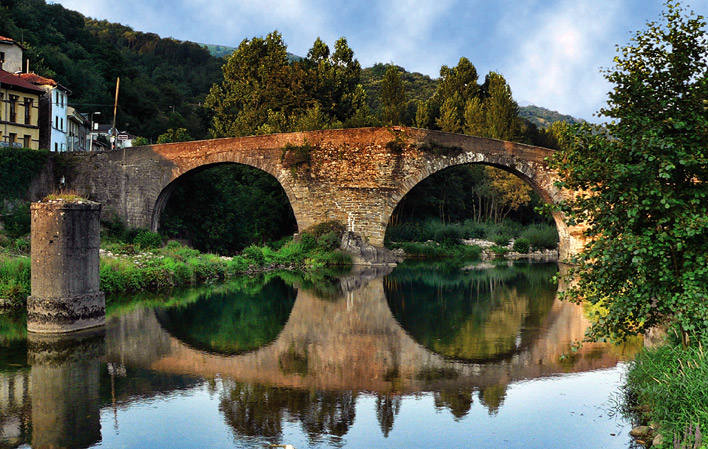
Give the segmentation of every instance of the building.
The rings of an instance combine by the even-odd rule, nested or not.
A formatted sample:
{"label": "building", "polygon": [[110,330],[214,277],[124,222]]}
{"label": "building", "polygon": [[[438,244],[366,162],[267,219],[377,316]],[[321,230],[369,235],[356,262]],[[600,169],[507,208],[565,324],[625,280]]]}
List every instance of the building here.
{"label": "building", "polygon": [[[132,147],[133,141],[137,136],[133,135],[127,131],[115,130],[116,138],[115,149],[121,149],[125,148]],[[97,128],[96,132],[98,136],[103,136],[109,144],[109,149],[112,149],[112,145],[110,145],[110,142],[112,142],[113,134],[113,129],[111,125],[107,124],[100,124]]]}
{"label": "building", "polygon": [[88,119],[74,108],[70,106],[67,109],[68,134],[67,147],[67,151],[89,151],[89,142],[88,135],[90,131],[90,123]]}
{"label": "building", "polygon": [[11,38],[0,36],[0,69],[12,73],[23,72],[23,47]]}
{"label": "building", "polygon": [[22,73],[18,76],[42,89],[45,93],[40,99],[40,148],[45,148],[57,152],[62,152],[67,151],[68,131],[67,114],[69,90],[52,79],[40,76],[34,73]]}
{"label": "building", "polygon": [[23,147],[31,149],[41,149],[40,141],[39,110],[40,99],[44,93],[44,90],[25,80],[21,77],[0,69],[0,146],[7,147]]}

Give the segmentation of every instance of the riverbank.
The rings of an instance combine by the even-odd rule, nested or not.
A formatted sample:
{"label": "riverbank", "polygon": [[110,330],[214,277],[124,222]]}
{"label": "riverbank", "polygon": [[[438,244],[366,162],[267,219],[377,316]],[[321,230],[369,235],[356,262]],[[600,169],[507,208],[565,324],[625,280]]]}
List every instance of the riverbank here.
{"label": "riverbank", "polygon": [[406,223],[390,227],[387,233],[387,246],[396,249],[403,249],[409,258],[460,259],[464,262],[498,259],[520,260],[520,259],[549,262],[558,261],[558,235],[554,226],[542,223],[526,225],[510,221],[498,223],[478,222],[470,220],[460,223],[443,223],[433,220],[417,223]]}
{"label": "riverbank", "polygon": [[[185,287],[221,281],[239,275],[260,273],[278,270],[310,272],[333,266],[348,267],[352,264],[350,257],[336,248],[335,242],[328,238],[318,238],[309,234],[303,234],[296,240],[291,239],[278,248],[252,245],[244,249],[241,254],[229,257],[203,253],[172,240],[165,246],[149,248],[149,238],[142,238],[147,241],[142,244],[113,243],[104,245],[100,252],[100,289],[107,295],[165,291],[177,287]],[[30,290],[30,259],[28,255],[16,252],[4,251],[0,256],[0,301],[5,308],[21,308]]]}
{"label": "riverbank", "polygon": [[647,447],[672,447],[686,449],[708,449],[708,336],[704,336],[690,347],[684,348],[676,341],[668,339],[663,345],[643,350],[630,365],[624,392],[624,411],[641,425],[634,428],[632,434],[639,442]]}

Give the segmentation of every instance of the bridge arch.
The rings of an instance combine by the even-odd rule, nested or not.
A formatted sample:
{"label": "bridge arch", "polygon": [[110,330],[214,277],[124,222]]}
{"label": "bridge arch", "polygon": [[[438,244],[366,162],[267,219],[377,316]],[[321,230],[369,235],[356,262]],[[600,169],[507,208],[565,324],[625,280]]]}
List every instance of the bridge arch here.
{"label": "bridge arch", "polygon": [[288,202],[288,206],[295,217],[297,229],[301,228],[300,227],[298,216],[292,206],[294,199],[293,194],[291,189],[286,188],[287,182],[285,183],[271,172],[255,165],[244,163],[227,161],[229,162],[223,162],[207,163],[185,170],[181,170],[177,173],[173,172],[173,177],[167,184],[162,187],[154,202],[152,209],[150,220],[150,229],[154,232],[159,231],[161,217],[172,195],[181,182],[185,177],[220,166],[238,165],[250,168],[268,176],[276,181],[278,185],[284,192]]}
{"label": "bridge arch", "polygon": [[[450,156],[429,159],[419,170],[405,180],[397,190],[393,192],[382,216],[387,230],[395,209],[414,188],[430,177],[441,172],[457,167],[469,165],[480,165],[493,167],[502,170],[519,178],[532,188],[546,204],[557,204],[564,198],[562,193],[554,184],[557,178],[544,167],[540,167],[530,161],[518,158],[510,154],[492,154],[484,152],[466,151]],[[561,260],[565,260],[569,250],[575,243],[563,216],[560,212],[554,211],[552,214],[559,237]]]}

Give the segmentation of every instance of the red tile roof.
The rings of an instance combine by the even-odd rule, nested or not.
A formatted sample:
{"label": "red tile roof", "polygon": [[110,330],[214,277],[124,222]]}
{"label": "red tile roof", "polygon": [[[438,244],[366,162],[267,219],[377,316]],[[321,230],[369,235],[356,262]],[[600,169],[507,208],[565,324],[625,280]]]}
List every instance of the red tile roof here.
{"label": "red tile roof", "polygon": [[4,36],[0,36],[0,41],[5,41],[14,42],[14,40],[10,38]]}
{"label": "red tile roof", "polygon": [[52,79],[40,76],[34,73],[22,73],[18,75],[23,79],[27,81],[36,85],[49,85],[53,87],[57,87],[57,82]]}
{"label": "red tile roof", "polygon": [[5,85],[11,85],[19,88],[24,90],[28,90],[41,93],[45,91],[40,88],[28,81],[27,81],[21,77],[6,71],[0,69],[0,84]]}

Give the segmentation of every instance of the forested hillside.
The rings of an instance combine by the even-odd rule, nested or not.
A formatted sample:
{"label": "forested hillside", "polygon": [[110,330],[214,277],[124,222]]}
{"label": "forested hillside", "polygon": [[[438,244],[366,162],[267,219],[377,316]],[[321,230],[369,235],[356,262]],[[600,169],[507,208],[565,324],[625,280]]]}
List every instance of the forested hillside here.
{"label": "forested hillside", "polygon": [[70,104],[84,112],[101,111],[103,121],[110,121],[116,77],[121,77],[121,84],[117,123],[119,128],[153,139],[169,128],[187,127],[191,136],[197,138],[206,136],[208,121],[200,104],[211,86],[220,79],[222,60],[213,56],[198,44],[160,37],[156,34],[139,32],[123,25],[89,19],[77,12],[68,10],[57,4],[48,4],[43,0],[3,0],[0,9],[0,34],[22,42],[27,49],[25,56],[30,59],[30,68],[38,74],[51,77],[71,90]]}

